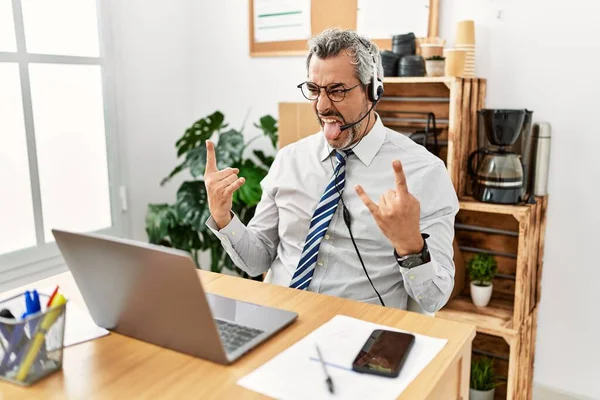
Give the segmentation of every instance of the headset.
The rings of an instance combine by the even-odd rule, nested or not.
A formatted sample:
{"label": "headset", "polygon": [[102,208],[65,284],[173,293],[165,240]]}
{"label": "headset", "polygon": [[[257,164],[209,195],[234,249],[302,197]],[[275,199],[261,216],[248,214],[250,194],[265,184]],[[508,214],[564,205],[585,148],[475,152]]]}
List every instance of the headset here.
{"label": "headset", "polygon": [[368,100],[372,103],[371,108],[358,120],[349,124],[345,124],[340,127],[340,130],[343,131],[352,127],[360,123],[363,119],[369,115],[383,95],[384,91],[383,84],[382,80],[377,77],[377,65],[375,59],[375,57],[371,51],[370,46],[363,42],[362,38],[359,38],[360,43],[366,48],[370,55],[372,60],[372,74],[366,88],[367,96]]}
{"label": "headset", "polygon": [[367,86],[367,93],[369,101],[375,104],[380,100],[384,92],[383,84],[382,80],[377,77],[377,66],[374,55],[371,51],[370,46],[363,42],[362,38],[359,38],[359,40],[367,50],[371,56],[372,60],[372,75],[369,83]]}
{"label": "headset", "polygon": [[[363,41],[360,37],[359,40],[367,49],[372,58],[372,75],[366,91],[369,100],[372,104],[370,110],[357,121],[350,124],[342,125],[341,130],[347,129],[357,124],[365,118],[372,110],[383,95],[383,82],[377,78],[377,67],[374,55],[372,53],[369,46],[363,42]],[[339,191],[337,184],[338,184],[338,172],[336,172],[330,156],[330,161],[333,169],[336,175],[334,185],[342,203],[343,211],[343,219],[347,227],[355,250],[369,282],[377,295],[381,305],[385,307],[385,305],[379,293],[375,287],[369,275],[355,241],[351,228],[351,218],[350,213],[344,202],[342,195]],[[364,135],[363,135],[357,144],[352,147],[356,147]],[[368,128],[369,123],[367,123]]]}

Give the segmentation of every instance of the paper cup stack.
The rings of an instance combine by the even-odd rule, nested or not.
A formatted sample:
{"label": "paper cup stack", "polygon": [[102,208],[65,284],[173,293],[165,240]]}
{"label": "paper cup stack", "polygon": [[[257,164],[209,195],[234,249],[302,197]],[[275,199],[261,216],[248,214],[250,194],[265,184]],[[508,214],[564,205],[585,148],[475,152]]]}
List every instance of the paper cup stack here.
{"label": "paper cup stack", "polygon": [[455,41],[455,49],[466,51],[465,61],[463,73],[463,77],[475,77],[475,71],[476,62],[475,51],[475,28],[473,20],[466,20],[458,22]]}
{"label": "paper cup stack", "polygon": [[445,63],[445,76],[464,77],[465,75],[464,73],[466,57],[467,50],[452,48],[454,49],[444,49]]}

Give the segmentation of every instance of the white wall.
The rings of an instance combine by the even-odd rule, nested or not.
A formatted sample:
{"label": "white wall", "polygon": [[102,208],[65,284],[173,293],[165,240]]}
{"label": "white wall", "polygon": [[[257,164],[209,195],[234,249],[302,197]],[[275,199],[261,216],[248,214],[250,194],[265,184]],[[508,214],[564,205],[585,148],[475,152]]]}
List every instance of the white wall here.
{"label": "white wall", "polygon": [[[594,129],[600,84],[590,56],[599,49],[598,3],[585,0],[564,2],[501,0],[443,0],[441,14],[441,35],[452,42],[454,25],[458,20],[468,18],[477,20],[478,75],[488,79],[487,107],[526,108],[534,110],[534,119],[549,121],[553,127],[550,189],[542,299],[539,317],[534,381],[542,385],[600,399],[599,375],[600,346],[596,340],[600,331],[598,316],[600,269],[594,254],[600,217],[597,208],[600,203],[600,169],[596,160],[600,139]],[[301,98],[295,86],[305,78],[303,57],[269,58],[249,58],[248,53],[248,31],[247,2],[218,1],[120,2],[113,0],[116,43],[119,57],[117,67],[120,132],[124,140],[131,199],[133,236],[144,239],[143,218],[148,202],[172,201],[178,184],[174,182],[166,188],[160,188],[157,183],[175,165],[173,142],[194,119],[220,109],[232,125],[239,127],[249,110],[249,124],[266,113],[276,116],[279,101],[297,101]],[[502,10],[501,19],[496,18],[498,8]],[[257,133],[248,128],[247,135]]]}
{"label": "white wall", "polygon": [[[235,127],[240,127],[248,111],[250,112],[247,127],[263,115],[270,114],[277,118],[277,103],[283,101],[300,101],[305,100],[296,86],[307,78],[304,57],[253,58],[248,57],[249,48],[248,33],[248,9],[246,0],[241,7],[239,1],[196,1],[194,5],[194,14],[197,19],[193,27],[194,41],[194,69],[196,76],[195,84],[194,111],[199,115],[205,115],[217,109],[221,110]],[[257,132],[250,130],[250,137]]]}
{"label": "white wall", "polygon": [[146,240],[144,219],[148,203],[172,202],[181,178],[176,178],[165,188],[160,188],[160,182],[177,164],[175,142],[193,121],[192,111],[194,102],[193,73],[194,64],[191,4],[188,0],[172,0],[163,2],[105,0],[109,11],[108,21],[112,27],[112,39],[114,54],[118,130],[124,162],[130,209],[130,230],[133,238]]}
{"label": "white wall", "polygon": [[[590,123],[596,117],[600,87],[597,69],[584,59],[600,50],[599,3],[585,0],[573,0],[566,2],[538,0],[518,1],[444,0],[441,12],[441,34],[452,40],[455,22],[464,19],[475,19],[477,23],[478,75],[488,78],[487,106],[491,108],[527,108],[534,111],[534,120],[550,121],[553,129],[547,222],[541,302],[539,316],[534,380],[543,385],[600,399],[600,387],[597,380],[600,376],[600,346],[598,342],[600,322],[594,315],[598,315],[600,271],[595,253],[598,237],[600,194],[600,165],[597,160],[600,137]],[[496,18],[498,9],[502,18]]]}

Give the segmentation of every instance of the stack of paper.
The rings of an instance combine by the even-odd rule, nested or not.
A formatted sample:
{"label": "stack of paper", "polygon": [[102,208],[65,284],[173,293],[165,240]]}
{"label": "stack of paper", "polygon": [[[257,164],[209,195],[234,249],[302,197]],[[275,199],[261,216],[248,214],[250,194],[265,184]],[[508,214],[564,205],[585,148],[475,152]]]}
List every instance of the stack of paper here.
{"label": "stack of paper", "polygon": [[[405,331],[376,324],[345,316],[338,315],[280,354],[238,381],[239,385],[268,396],[280,399],[316,399],[320,398],[367,399],[393,399],[398,397],[403,391],[434,358],[445,346],[447,340],[415,334],[416,339],[398,378],[387,378],[352,371],[352,362],[366,340],[374,329],[384,329],[401,332]],[[335,387],[335,394],[329,393],[325,381],[325,376],[314,345],[318,344]]]}

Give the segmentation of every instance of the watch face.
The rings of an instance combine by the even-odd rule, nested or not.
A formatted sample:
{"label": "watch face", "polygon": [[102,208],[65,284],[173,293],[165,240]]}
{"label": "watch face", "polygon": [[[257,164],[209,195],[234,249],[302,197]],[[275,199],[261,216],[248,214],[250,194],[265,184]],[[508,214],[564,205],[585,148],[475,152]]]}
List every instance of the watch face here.
{"label": "watch face", "polygon": [[412,268],[416,266],[420,265],[424,262],[423,261],[421,257],[410,257],[402,262],[402,267],[407,268]]}

